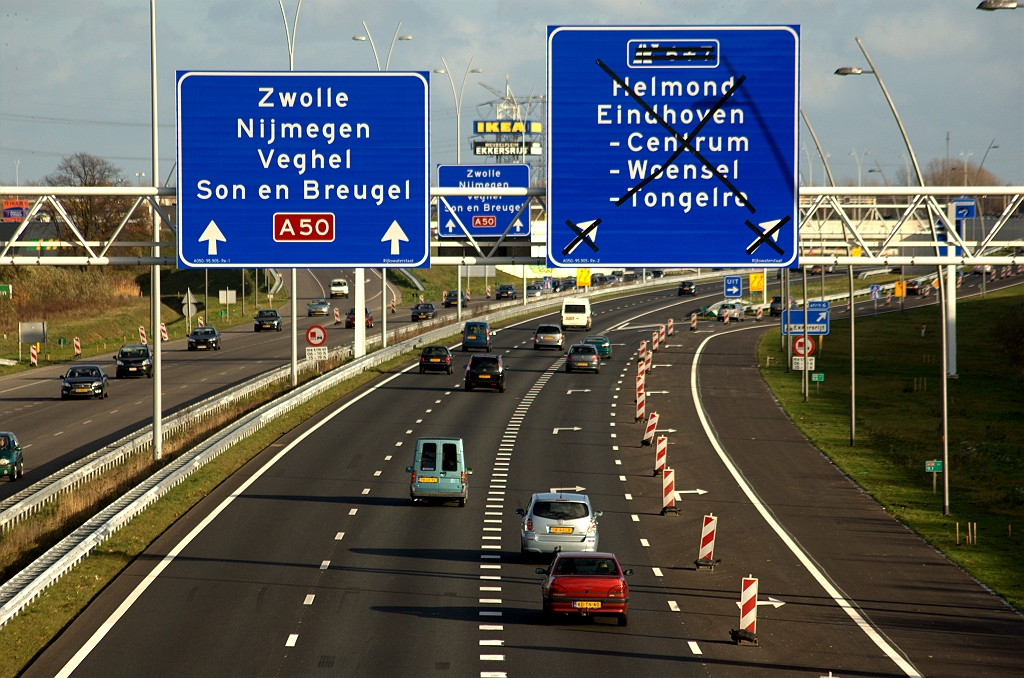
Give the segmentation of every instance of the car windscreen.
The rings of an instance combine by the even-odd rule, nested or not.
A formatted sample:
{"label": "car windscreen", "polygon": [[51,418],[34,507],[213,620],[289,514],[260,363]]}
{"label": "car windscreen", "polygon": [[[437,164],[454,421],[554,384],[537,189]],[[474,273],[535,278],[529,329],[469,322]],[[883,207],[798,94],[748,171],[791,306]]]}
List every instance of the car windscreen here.
{"label": "car windscreen", "polygon": [[556,520],[560,519],[567,520],[583,518],[587,517],[589,513],[587,505],[582,502],[558,501],[537,501],[532,508],[532,514],[537,517]]}
{"label": "car windscreen", "polygon": [[74,368],[68,371],[67,377],[72,378],[100,378],[100,371],[95,368]]}
{"label": "car windscreen", "polygon": [[484,333],[487,329],[487,325],[479,323],[467,323],[465,330],[468,333]]}
{"label": "car windscreen", "polygon": [[198,336],[210,336],[214,335],[215,331],[213,328],[206,328],[204,329],[200,329],[194,330],[193,335]]}
{"label": "car windscreen", "polygon": [[497,369],[499,362],[497,358],[479,357],[473,357],[471,364],[472,369],[480,370]]}
{"label": "car windscreen", "polygon": [[141,347],[134,347],[130,348],[122,348],[119,352],[119,358],[143,358],[148,357],[149,354],[148,349]]}
{"label": "car windscreen", "polygon": [[555,575],[604,575],[619,576],[619,570],[614,560],[607,558],[575,557],[561,558],[555,568]]}
{"label": "car windscreen", "polygon": [[536,334],[557,334],[561,332],[561,328],[557,326],[549,325],[542,325],[538,327]]}
{"label": "car windscreen", "polygon": [[420,469],[422,471],[436,471],[437,455],[437,443],[424,443],[422,447]]}
{"label": "car windscreen", "polygon": [[596,348],[588,344],[589,345],[575,345],[571,347],[569,353],[575,355],[592,355],[596,354]]}
{"label": "car windscreen", "polygon": [[258,318],[277,318],[277,312],[273,310],[261,310],[258,314]]}
{"label": "car windscreen", "polygon": [[564,309],[564,313],[582,314],[586,314],[586,308],[584,305],[574,304],[567,304]]}
{"label": "car windscreen", "polygon": [[444,443],[442,446],[442,471],[449,472],[454,471],[458,471],[458,466],[457,445],[454,443]]}
{"label": "car windscreen", "polygon": [[600,344],[607,343],[608,341],[607,337],[603,336],[593,335],[585,338],[585,343],[595,343]]}
{"label": "car windscreen", "polygon": [[422,355],[427,356],[447,356],[447,350],[445,347],[435,346],[428,346],[423,349]]}

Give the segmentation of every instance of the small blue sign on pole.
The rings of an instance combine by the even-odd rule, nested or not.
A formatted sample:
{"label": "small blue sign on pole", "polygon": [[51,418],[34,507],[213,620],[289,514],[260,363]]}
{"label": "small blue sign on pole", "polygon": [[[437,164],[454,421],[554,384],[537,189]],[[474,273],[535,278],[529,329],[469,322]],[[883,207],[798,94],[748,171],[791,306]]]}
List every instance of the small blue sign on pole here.
{"label": "small blue sign on pole", "polygon": [[875,300],[879,299],[881,296],[881,285],[877,284],[873,284],[869,286],[870,294],[870,299]]}
{"label": "small blue sign on pole", "polygon": [[723,294],[725,298],[742,298],[742,276],[725,276],[723,280]]}
{"label": "small blue sign on pole", "polygon": [[966,219],[972,219],[976,217],[976,202],[974,199],[966,197],[962,197],[951,201],[955,209],[955,219],[959,220]]}
{"label": "small blue sign on pole", "polygon": [[[830,334],[830,312],[829,308],[819,309],[808,309],[807,335],[826,335]],[[782,312],[782,322],[784,329],[784,333],[795,335],[804,333],[804,322],[805,314],[803,310],[784,310]]]}
{"label": "small blue sign on pole", "polygon": [[[530,217],[527,197],[476,196],[468,197],[445,197],[439,200],[438,236],[442,238],[465,238],[467,232],[475,238],[498,238],[505,234],[506,239],[530,237]],[[530,184],[530,166],[526,164],[490,164],[486,165],[438,165],[438,187],[466,188],[513,187],[528,188]]]}
{"label": "small blue sign on pole", "polygon": [[428,75],[420,73],[378,72],[177,72],[178,258],[181,267],[217,268],[268,267],[415,267],[429,265],[429,162]]}

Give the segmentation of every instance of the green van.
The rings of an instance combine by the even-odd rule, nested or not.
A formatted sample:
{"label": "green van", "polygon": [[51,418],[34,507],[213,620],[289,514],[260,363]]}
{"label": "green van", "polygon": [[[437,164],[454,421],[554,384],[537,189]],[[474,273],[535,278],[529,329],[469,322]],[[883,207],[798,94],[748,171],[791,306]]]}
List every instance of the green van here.
{"label": "green van", "polygon": [[427,501],[431,499],[458,499],[459,507],[464,507],[468,499],[468,483],[467,476],[472,474],[472,469],[466,469],[462,438],[418,438],[416,444],[413,465],[406,468],[406,472],[411,473],[410,496],[414,503],[418,500]]}

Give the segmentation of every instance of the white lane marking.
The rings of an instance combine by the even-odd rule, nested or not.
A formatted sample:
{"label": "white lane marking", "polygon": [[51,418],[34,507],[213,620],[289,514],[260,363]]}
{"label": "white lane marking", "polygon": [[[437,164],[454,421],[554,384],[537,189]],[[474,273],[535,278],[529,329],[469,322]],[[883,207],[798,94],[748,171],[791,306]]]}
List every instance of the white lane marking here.
{"label": "white lane marking", "polygon": [[418,424],[422,423],[423,420],[421,419],[417,419],[415,423]]}
{"label": "white lane marking", "polygon": [[617,438],[617,434],[613,433],[611,433],[610,436],[612,438]]}
{"label": "white lane marking", "polygon": [[[446,396],[451,394],[451,391],[447,391],[443,394]],[[438,402],[440,402],[439,400]]]}
{"label": "white lane marking", "polygon": [[501,569],[501,565],[487,564],[480,564],[479,567],[481,569]]}
{"label": "white lane marking", "polygon": [[406,434],[412,434],[414,430],[410,429],[406,431]]}
{"label": "white lane marking", "polygon": [[668,603],[670,610],[674,612],[680,612],[680,608],[678,604],[675,600],[669,600]]}
{"label": "white lane marking", "polygon": [[303,600],[303,605],[312,605],[315,598],[315,594],[308,594],[307,596],[306,594],[304,601]]}
{"label": "white lane marking", "polygon": [[480,654],[480,661],[505,661],[505,655],[494,654]]}
{"label": "white lane marking", "polygon": [[498,581],[502,580],[500,575],[479,575],[480,580]]}
{"label": "white lane marking", "polygon": [[61,435],[65,432],[62,431],[60,431],[52,435],[55,437]]}
{"label": "white lane marking", "polygon": [[358,510],[357,508],[353,508],[349,510],[349,515],[356,515]]}
{"label": "white lane marking", "polygon": [[481,537],[483,540],[500,541],[502,537],[498,536],[493,536],[485,535]]}
{"label": "white lane marking", "polygon": [[627,481],[627,477],[623,475],[618,476],[618,477],[621,482],[625,482]]}
{"label": "white lane marking", "polygon": [[504,641],[496,639],[495,640],[491,640],[479,639],[479,646],[503,646]]}
{"label": "white lane marking", "polygon": [[694,655],[701,655],[702,653],[701,649],[696,641],[688,641],[689,648]]}
{"label": "white lane marking", "polygon": [[500,550],[502,546],[498,545],[482,544],[480,549]]}
{"label": "white lane marking", "polygon": [[399,447],[403,445],[403,442],[401,441],[399,441],[395,443],[395,447]]}
{"label": "white lane marking", "polygon": [[289,635],[286,641],[286,647],[294,647],[296,644],[298,638],[298,634],[289,634]]}
{"label": "white lane marking", "polygon": [[329,568],[331,560],[323,560],[321,564],[319,569],[322,570],[326,570]]}
{"label": "white lane marking", "polygon": [[[488,504],[487,503],[486,508],[493,508],[502,509],[504,505],[496,504]],[[492,501],[496,501],[498,500],[494,498],[490,498],[488,500]]]}
{"label": "white lane marking", "polygon": [[613,451],[618,451],[619,449],[619,447],[617,445],[613,445],[612,448]]}
{"label": "white lane marking", "polygon": [[439,398],[438,400],[435,400],[435,404],[438,404],[442,402]]}
{"label": "white lane marking", "polygon": [[432,411],[432,409],[428,409],[424,411],[427,413],[431,413]]}
{"label": "white lane marking", "polygon": [[480,586],[479,589],[481,591],[500,592],[503,588],[499,586]]}
{"label": "white lane marking", "polygon": [[652,567],[652,569],[654,576],[658,577],[662,577],[664,575],[663,574],[660,568],[656,567]]}
{"label": "white lane marking", "polygon": [[[485,518],[484,523],[495,524],[501,524],[503,520],[497,519],[486,519]],[[489,512],[485,514],[488,515],[492,515],[496,513],[492,512]],[[501,514],[496,514],[499,515]]]}
{"label": "white lane marking", "polygon": [[485,515],[490,515],[501,516],[502,514],[501,512],[489,511],[485,511]]}
{"label": "white lane marking", "polygon": [[503,631],[503,625],[479,624],[477,628],[480,630]]}
{"label": "white lane marking", "polygon": [[389,461],[392,459],[392,455],[386,455],[384,459],[385,461]]}
{"label": "white lane marking", "polygon": [[644,538],[640,538],[640,542],[643,547],[649,547],[650,545],[649,541]]}
{"label": "white lane marking", "polygon": [[[502,528],[498,527],[482,527],[483,531],[500,532]],[[495,521],[493,522],[498,522],[500,523],[502,521]]]}
{"label": "white lane marking", "polygon": [[379,470],[374,472],[374,477],[378,477],[381,475],[382,471]]}
{"label": "white lane marking", "polygon": [[620,459],[616,459],[615,461],[614,459],[615,465],[622,465],[622,463]]}
{"label": "white lane marking", "polygon": [[501,598],[479,598],[478,600],[480,604],[502,604]]}
{"label": "white lane marking", "polygon": [[83,422],[81,423],[83,424],[87,424],[92,422],[94,420],[87,420]]}
{"label": "white lane marking", "polygon": [[345,534],[345,532],[337,532],[335,538],[336,542],[342,540]]}
{"label": "white lane marking", "polygon": [[630,493],[626,493],[624,496],[627,501],[632,501],[633,498],[631,494]]}
{"label": "white lane marking", "polygon": [[363,495],[368,495],[370,492],[370,488],[364,488],[361,493]]}
{"label": "white lane marking", "polygon": [[738,485],[767,523],[832,599],[875,644],[888,657],[908,676],[917,677],[922,676],[879,632],[861,613],[854,605],[846,599],[812,560],[776,520],[769,509],[745,479],[742,474],[725,451],[710,425],[700,399],[698,384],[698,366],[703,349],[712,339],[743,330],[739,329],[712,335],[704,339],[695,352],[691,368],[691,396],[700,422],[711,444],[719,457]]}
{"label": "white lane marking", "polygon": [[635,514],[631,514],[631,520],[634,522],[639,522],[640,520],[639,515]]}

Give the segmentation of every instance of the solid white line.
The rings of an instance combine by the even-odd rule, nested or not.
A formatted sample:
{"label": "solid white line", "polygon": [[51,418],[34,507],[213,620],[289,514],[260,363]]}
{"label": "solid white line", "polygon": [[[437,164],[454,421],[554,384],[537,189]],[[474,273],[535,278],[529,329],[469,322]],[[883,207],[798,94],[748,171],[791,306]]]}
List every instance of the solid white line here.
{"label": "solid white line", "polygon": [[767,523],[780,538],[825,591],[867,636],[908,676],[918,677],[922,676],[879,632],[835,587],[820,569],[777,521],[725,452],[709,423],[700,399],[698,384],[698,367],[701,354],[706,345],[714,338],[744,330],[740,329],[712,335],[704,339],[695,352],[691,370],[691,395],[698,417],[709,440],[719,457],[738,485]]}
{"label": "solid white line", "polygon": [[296,644],[298,638],[298,634],[289,634],[289,635],[286,641],[286,647],[294,647]]}

